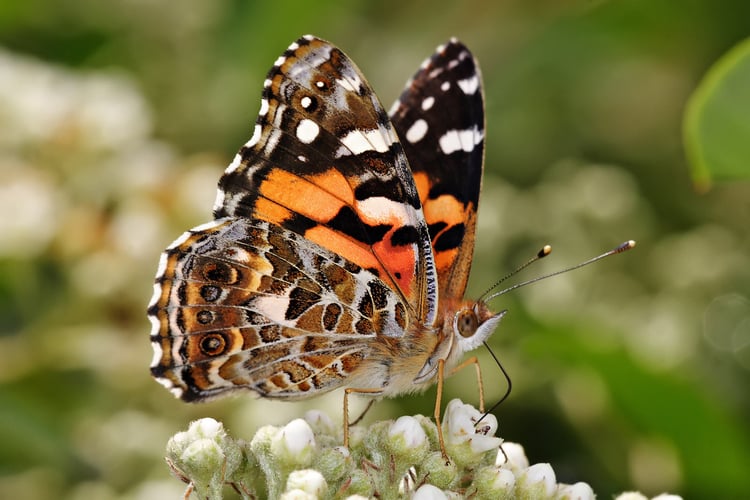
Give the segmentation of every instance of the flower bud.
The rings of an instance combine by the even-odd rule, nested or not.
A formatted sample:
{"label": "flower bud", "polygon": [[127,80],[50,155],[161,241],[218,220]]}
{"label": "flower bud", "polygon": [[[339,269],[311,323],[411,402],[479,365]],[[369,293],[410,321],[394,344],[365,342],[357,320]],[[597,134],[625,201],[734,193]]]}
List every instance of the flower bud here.
{"label": "flower bud", "polygon": [[421,462],[428,451],[429,444],[425,433],[422,427],[415,418],[408,416],[402,416],[393,423],[388,431],[388,446],[395,456],[397,460],[399,459],[410,464]]}
{"label": "flower bud", "polygon": [[322,474],[316,470],[308,469],[292,471],[287,478],[286,488],[287,492],[291,492],[296,491],[308,493],[313,498],[318,498],[324,496],[328,488],[326,481]]}
{"label": "flower bud", "polygon": [[178,433],[170,439],[167,445],[167,459],[176,472],[192,482],[199,495],[208,496],[216,492],[220,492],[225,481],[233,480],[232,476],[239,468],[243,459],[243,454],[238,444],[232,439],[228,437],[221,423],[211,418],[204,418],[191,423],[187,431]]}
{"label": "flower bud", "polygon": [[516,494],[520,496],[525,495],[531,498],[544,498],[552,496],[555,492],[557,488],[555,473],[549,463],[540,463],[533,465],[521,472],[517,478],[517,487]]}
{"label": "flower bud", "polygon": [[529,462],[524,449],[520,444],[506,441],[502,443],[501,448],[498,453],[495,464],[513,470],[514,472],[518,472],[529,467]]}
{"label": "flower bud", "polygon": [[579,482],[571,485],[562,484],[558,486],[557,498],[560,500],[595,500],[595,495],[591,486],[584,482]]}
{"label": "flower bud", "polygon": [[412,497],[412,500],[447,500],[448,496],[440,489],[430,484],[425,484],[418,488]]}
{"label": "flower bud", "polygon": [[497,466],[489,466],[478,469],[475,473],[473,483],[476,490],[478,498],[505,499],[510,499],[515,498],[514,491],[516,479],[512,471],[508,469]]}
{"label": "flower bud", "polygon": [[455,486],[458,480],[458,470],[454,461],[446,461],[441,452],[435,451],[428,454],[422,463],[422,469],[429,478],[430,483],[440,488],[445,489],[451,488]]}
{"label": "flower bud", "polygon": [[316,448],[315,438],[312,430],[310,426],[305,420],[299,419],[295,419],[282,428],[271,440],[270,446],[272,451],[276,456],[278,460],[288,466],[301,467],[306,467],[310,465]]}

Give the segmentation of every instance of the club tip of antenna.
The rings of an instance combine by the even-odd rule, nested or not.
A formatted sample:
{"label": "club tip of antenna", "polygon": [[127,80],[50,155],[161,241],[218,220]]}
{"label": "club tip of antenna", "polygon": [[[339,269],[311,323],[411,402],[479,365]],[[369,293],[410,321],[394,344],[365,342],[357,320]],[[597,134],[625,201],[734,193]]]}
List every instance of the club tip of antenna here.
{"label": "club tip of antenna", "polygon": [[551,253],[552,249],[553,248],[549,245],[545,245],[537,254],[538,259],[539,258],[543,258],[547,256]]}
{"label": "club tip of antenna", "polygon": [[636,241],[634,240],[628,240],[616,248],[617,253],[632,249],[636,246]]}

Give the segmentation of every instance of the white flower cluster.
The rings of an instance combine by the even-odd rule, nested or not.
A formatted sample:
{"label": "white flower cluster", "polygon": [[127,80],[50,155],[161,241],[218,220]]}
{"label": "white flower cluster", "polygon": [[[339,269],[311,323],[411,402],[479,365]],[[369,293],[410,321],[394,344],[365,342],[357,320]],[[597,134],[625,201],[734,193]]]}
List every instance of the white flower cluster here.
{"label": "white flower cluster", "polygon": [[[341,432],[324,413],[314,411],[281,427],[266,426],[258,430],[250,442],[231,439],[219,423],[212,419],[203,419],[192,423],[189,429],[174,436],[167,445],[167,460],[174,473],[202,498],[220,499],[225,484],[229,484],[245,498],[280,498],[286,500],[308,500],[322,498],[339,498],[353,500],[368,498],[410,498],[418,500],[434,500],[470,497],[480,499],[508,499],[515,498],[587,500],[596,498],[592,489],[587,483],[558,484],[552,467],[545,463],[529,465],[522,445],[506,442],[495,436],[497,421],[493,415],[484,416],[474,408],[456,399],[447,404],[442,428],[449,460],[444,459],[438,444],[437,427],[430,419],[421,415],[401,417],[394,421],[376,422],[366,429],[353,427],[350,449],[341,446]],[[646,500],[640,493],[623,493],[617,500]],[[676,500],[680,497],[661,495],[657,500]]]}

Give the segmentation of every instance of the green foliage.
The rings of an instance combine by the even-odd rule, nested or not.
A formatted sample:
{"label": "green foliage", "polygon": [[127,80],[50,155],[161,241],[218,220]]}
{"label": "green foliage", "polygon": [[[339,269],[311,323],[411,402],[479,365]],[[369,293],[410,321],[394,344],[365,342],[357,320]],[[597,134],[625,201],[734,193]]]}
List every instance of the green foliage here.
{"label": "green foliage", "polygon": [[731,50],[712,66],[692,96],[687,108],[684,127],[684,138],[688,157],[692,167],[693,181],[700,187],[706,188],[714,179],[721,180],[747,179],[750,175],[750,119],[750,39],[746,39]]}

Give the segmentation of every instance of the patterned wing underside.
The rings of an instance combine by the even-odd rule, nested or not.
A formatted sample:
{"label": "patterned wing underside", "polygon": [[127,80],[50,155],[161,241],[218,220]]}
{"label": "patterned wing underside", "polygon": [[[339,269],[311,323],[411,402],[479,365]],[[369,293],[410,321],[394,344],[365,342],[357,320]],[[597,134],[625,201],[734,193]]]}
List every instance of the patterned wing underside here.
{"label": "patterned wing underside", "polygon": [[474,244],[477,206],[481,187],[484,150],[484,111],[481,78],[477,65],[467,48],[454,39],[439,48],[431,58],[427,59],[410,81],[391,111],[391,120],[401,140],[413,173],[430,233],[440,289],[440,297],[444,299],[462,299],[469,274]]}
{"label": "patterned wing underside", "polygon": [[372,273],[322,248],[302,241],[301,236],[271,223],[240,218],[224,218],[189,231],[171,245],[162,256],[153,298],[148,311],[153,324],[152,341],[155,353],[151,373],[163,384],[186,401],[204,400],[236,389],[250,389],[263,396],[288,399],[301,399],[342,386],[368,354],[365,338],[388,332],[404,331],[407,327],[407,312],[399,297]]}
{"label": "patterned wing underside", "polygon": [[400,295],[415,319],[429,326],[435,321],[437,306],[437,280],[429,240],[429,233],[422,212],[419,197],[406,158],[388,117],[360,71],[339,49],[317,38],[306,36],[294,43],[276,62],[265,81],[260,110],[253,137],[240,151],[219,182],[219,191],[214,209],[216,218],[231,216],[263,220],[276,224],[342,256],[349,261],[375,274]]}

